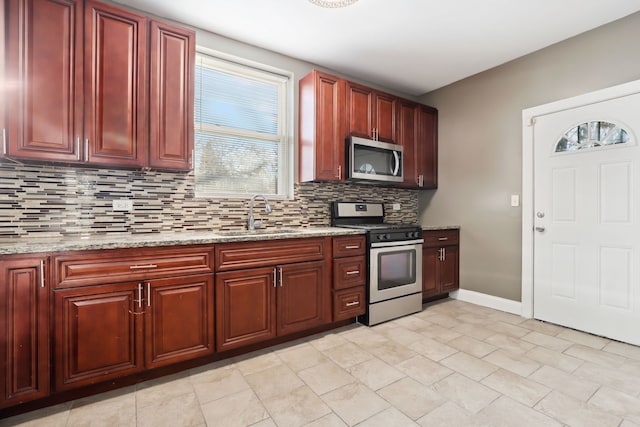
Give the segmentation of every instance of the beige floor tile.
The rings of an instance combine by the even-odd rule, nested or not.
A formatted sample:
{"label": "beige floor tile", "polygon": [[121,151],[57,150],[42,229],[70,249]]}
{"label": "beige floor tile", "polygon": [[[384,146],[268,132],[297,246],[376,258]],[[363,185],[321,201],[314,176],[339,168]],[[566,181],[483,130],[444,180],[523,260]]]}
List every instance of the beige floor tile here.
{"label": "beige floor tile", "polygon": [[440,361],[440,364],[458,372],[476,381],[479,381],[499,369],[496,365],[495,365],[463,352],[459,352]]}
{"label": "beige floor tile", "polygon": [[535,345],[529,342],[523,341],[521,339],[517,338],[507,335],[498,333],[500,334],[495,334],[485,339],[485,342],[507,351],[507,352],[515,354],[523,354],[529,351],[535,347]]}
{"label": "beige floor tile", "polygon": [[640,423],[635,423],[629,420],[627,420],[625,419],[620,425],[619,427],[640,427]]}
{"label": "beige floor tile", "polygon": [[256,352],[240,356],[234,359],[235,367],[240,370],[243,375],[247,375],[280,365],[284,362],[277,356],[277,354],[270,351],[266,351]]}
{"label": "beige floor tile", "polygon": [[505,322],[499,321],[487,324],[487,328],[488,328],[496,332],[518,338],[520,338],[526,335],[531,332],[529,329],[520,326]]}
{"label": "beige floor tile", "polygon": [[570,347],[573,343],[569,341],[552,336],[533,331],[526,335],[521,338],[524,341],[556,351],[562,352],[563,351]]}
{"label": "beige floor tile", "polygon": [[462,323],[450,314],[446,314],[442,313],[443,314],[438,314],[429,316],[426,320],[434,324],[450,329]]}
{"label": "beige floor tile", "polygon": [[270,418],[269,418],[256,423],[251,425],[251,427],[277,427],[277,426],[274,421]]}
{"label": "beige floor tile", "polygon": [[392,407],[385,410],[369,418],[358,425],[358,427],[408,427],[419,426],[417,424],[397,409]]}
{"label": "beige floor tile", "polygon": [[280,395],[262,401],[276,424],[280,427],[298,427],[318,419],[332,412],[327,405],[307,386],[302,386],[285,395]]}
{"label": "beige floor tile", "polygon": [[74,402],[67,421],[67,426],[108,427],[116,425],[125,427],[129,426],[133,427],[136,426],[136,400],[134,392],[127,395],[87,404],[80,405]]}
{"label": "beige floor tile", "polygon": [[491,336],[496,332],[483,326],[479,326],[476,324],[463,323],[455,327],[451,330],[457,332],[465,336],[471,337],[482,341]]}
{"label": "beige floor tile", "polygon": [[292,349],[282,351],[277,353],[280,359],[295,372],[314,366],[327,361],[327,357],[321,352],[310,344],[306,342],[304,345],[298,346]]}
{"label": "beige floor tile", "polygon": [[505,312],[500,311],[496,311],[488,316],[488,317],[495,321],[505,322],[514,325],[518,325],[525,321],[526,318],[513,314]]}
{"label": "beige floor tile", "polygon": [[476,413],[484,408],[499,396],[497,392],[460,374],[455,373],[432,385],[435,391],[462,407],[471,412]]}
{"label": "beige floor tile", "polygon": [[359,346],[351,342],[347,342],[347,343],[324,350],[322,353],[343,368],[347,368],[373,358],[373,355]]}
{"label": "beige floor tile", "polygon": [[409,346],[409,348],[435,361],[441,360],[457,352],[458,350],[446,344],[442,343],[430,338],[424,338],[419,341],[417,341]]}
{"label": "beige floor tile", "polygon": [[[137,426],[142,427],[175,426],[194,427],[202,426],[205,422],[200,405],[194,392],[170,397],[158,402],[157,404],[139,407],[137,413]],[[113,423],[108,425],[113,426],[122,424]]]}
{"label": "beige floor tile", "polygon": [[627,374],[628,375],[640,378],[640,361],[632,360],[634,359],[628,359],[619,369],[620,371]]}
{"label": "beige floor tile", "polygon": [[640,399],[622,392],[605,387],[603,387],[598,390],[588,402],[588,404],[605,412],[611,413],[636,423],[640,423]]}
{"label": "beige floor tile", "polygon": [[570,373],[574,371],[585,362],[580,359],[547,349],[543,347],[535,347],[524,354],[530,359],[542,364],[554,367],[563,371]]}
{"label": "beige floor tile", "polygon": [[481,358],[494,351],[497,347],[492,345],[475,339],[467,336],[463,336],[450,341],[446,344],[458,350],[469,354],[476,357]]}
{"label": "beige floor tile", "polygon": [[485,326],[487,324],[493,322],[493,321],[490,317],[486,315],[465,312],[455,316],[456,319],[463,323],[453,328],[455,329],[465,324],[468,325],[479,327]]}
{"label": "beige floor tile", "polygon": [[37,410],[18,415],[0,420],[0,427],[13,427],[17,426],[24,427],[65,427],[67,422],[72,404],[72,402],[65,402],[65,403]]}
{"label": "beige floor tile", "polygon": [[315,338],[308,342],[318,350],[321,351],[340,345],[344,344],[348,341],[340,334],[334,333],[329,333],[319,338]]}
{"label": "beige floor tile", "polygon": [[479,413],[476,422],[480,425],[495,427],[561,427],[562,424],[544,414],[505,396],[502,396],[493,402]]}
{"label": "beige floor tile", "polygon": [[371,353],[380,359],[392,365],[395,365],[411,358],[417,355],[416,352],[404,346],[391,341],[368,349]]}
{"label": "beige floor tile", "polygon": [[225,427],[243,427],[248,426],[269,418],[269,414],[253,391],[247,390],[201,405],[203,415],[208,426]]}
{"label": "beige floor tile", "polygon": [[305,427],[348,427],[335,413],[331,412],[331,413],[320,418],[310,423],[305,425]]}
{"label": "beige floor tile", "polygon": [[523,377],[527,377],[539,368],[541,366],[536,362],[523,355],[510,353],[504,350],[497,350],[482,359],[504,369],[508,370]]}
{"label": "beige floor tile", "polygon": [[605,366],[598,365],[587,361],[572,373],[577,377],[585,379],[633,395],[637,395],[640,391],[640,377],[635,375],[630,375],[623,370]]}
{"label": "beige floor tile", "polygon": [[453,339],[460,337],[462,334],[452,329],[446,328],[439,325],[432,325],[429,329],[421,332],[421,334],[429,338],[445,343]]}
{"label": "beige floor tile", "polygon": [[318,365],[298,372],[298,376],[316,393],[320,395],[339,388],[347,384],[356,382],[356,379],[347,372],[347,371],[331,361],[326,362]]}
{"label": "beige floor tile", "polygon": [[573,427],[610,427],[618,426],[621,421],[620,417],[603,412],[598,409],[588,405],[584,402],[578,400],[557,391],[552,391],[534,408],[563,423]]}
{"label": "beige floor tile", "polygon": [[603,349],[604,351],[626,357],[626,358],[633,359],[640,362],[640,347],[629,344],[619,342],[615,341],[610,341]]}
{"label": "beige floor tile", "polygon": [[200,403],[204,403],[251,388],[238,369],[223,369],[219,368],[193,375],[190,378],[193,388]]}
{"label": "beige floor tile", "polygon": [[536,404],[552,390],[549,387],[525,378],[506,370],[500,369],[482,380],[481,383],[510,398],[529,407],[533,407]]}
{"label": "beige floor tile", "polygon": [[523,322],[519,324],[519,326],[548,335],[554,336],[566,329],[564,327],[538,320],[534,319],[528,319]]}
{"label": "beige floor tile", "polygon": [[532,380],[558,391],[582,401],[587,401],[595,392],[600,386],[600,384],[584,379],[576,377],[556,368],[548,366],[543,366],[528,378]]}
{"label": "beige floor tile", "polygon": [[138,384],[135,395],[137,407],[140,408],[149,405],[154,405],[159,401],[168,400],[175,396],[178,396],[195,392],[187,372],[173,375],[156,379]]}
{"label": "beige floor tile", "polygon": [[350,374],[371,389],[375,391],[392,383],[406,376],[404,373],[377,358],[374,358],[346,369]]}
{"label": "beige floor tile", "polygon": [[342,337],[349,341],[358,345],[364,349],[374,348],[380,345],[390,342],[390,341],[386,336],[371,329],[363,326],[363,327],[352,331],[348,333],[342,334]]}
{"label": "beige floor tile", "polygon": [[390,328],[380,333],[390,340],[396,343],[401,345],[408,346],[414,342],[424,338],[424,336],[417,332],[400,326],[395,326],[397,327]]}
{"label": "beige floor tile", "polygon": [[322,398],[337,415],[350,426],[357,424],[386,409],[390,406],[386,401],[362,384],[350,384],[321,396]]}
{"label": "beige floor tile", "polygon": [[476,425],[474,421],[474,415],[452,402],[447,402],[416,421],[423,427],[470,427]]}
{"label": "beige floor tile", "polygon": [[563,339],[574,343],[583,345],[597,349],[603,349],[604,346],[611,342],[611,341],[605,338],[571,329],[564,329],[555,336],[558,338]]}
{"label": "beige floor tile", "polygon": [[379,390],[377,393],[407,416],[414,420],[418,419],[444,403],[445,399],[430,386],[426,386],[410,378],[404,378]]}
{"label": "beige floor tile", "polygon": [[433,324],[433,323],[420,318],[415,316],[408,316],[393,320],[393,323],[406,329],[416,332],[421,332],[430,328]]}
{"label": "beige floor tile", "polygon": [[565,354],[570,355],[592,363],[607,367],[620,367],[627,359],[624,357],[611,353],[600,350],[593,349],[593,348],[578,344],[575,344],[563,352]]}
{"label": "beige floor tile", "polygon": [[259,398],[263,400],[273,397],[283,395],[288,393],[304,384],[302,380],[289,368],[283,364],[244,376],[246,380]]}
{"label": "beige floor tile", "polygon": [[429,385],[442,379],[452,374],[454,371],[422,356],[416,356],[397,365],[396,368],[408,376],[425,385]]}

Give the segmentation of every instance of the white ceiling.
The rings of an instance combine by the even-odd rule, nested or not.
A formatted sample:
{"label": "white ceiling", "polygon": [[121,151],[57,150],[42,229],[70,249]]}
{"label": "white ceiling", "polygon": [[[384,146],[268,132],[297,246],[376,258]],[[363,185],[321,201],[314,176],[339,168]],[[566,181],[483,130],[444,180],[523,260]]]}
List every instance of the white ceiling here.
{"label": "white ceiling", "polygon": [[[115,0],[120,3],[234,39],[303,60],[398,91],[417,96],[630,14],[640,10],[640,0],[360,0],[352,6],[340,9],[323,9],[304,0]],[[596,54],[586,59],[582,65],[598,58]]]}

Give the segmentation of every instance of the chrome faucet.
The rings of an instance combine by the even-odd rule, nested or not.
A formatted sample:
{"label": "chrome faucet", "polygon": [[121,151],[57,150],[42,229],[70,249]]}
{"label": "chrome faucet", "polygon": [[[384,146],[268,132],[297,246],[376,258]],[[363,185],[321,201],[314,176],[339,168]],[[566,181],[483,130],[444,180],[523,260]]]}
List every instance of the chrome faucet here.
{"label": "chrome faucet", "polygon": [[254,215],[253,211],[254,207],[254,201],[257,196],[263,199],[265,204],[265,212],[269,215],[272,211],[272,209],[267,198],[263,195],[254,194],[250,199],[250,207],[248,221],[248,230],[254,230],[262,225],[262,221],[257,221],[254,219]]}

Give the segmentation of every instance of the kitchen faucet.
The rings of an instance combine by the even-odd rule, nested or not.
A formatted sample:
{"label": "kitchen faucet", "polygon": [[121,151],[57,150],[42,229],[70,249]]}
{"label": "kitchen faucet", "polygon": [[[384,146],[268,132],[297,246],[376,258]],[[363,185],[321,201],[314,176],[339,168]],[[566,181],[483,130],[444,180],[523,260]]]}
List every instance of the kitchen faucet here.
{"label": "kitchen faucet", "polygon": [[269,215],[272,211],[272,209],[267,198],[263,195],[254,194],[250,199],[250,207],[248,221],[248,230],[255,230],[256,227],[260,227],[262,225],[262,221],[257,221],[254,219],[254,215],[253,211],[254,207],[254,201],[257,196],[263,199],[265,204],[265,212]]}

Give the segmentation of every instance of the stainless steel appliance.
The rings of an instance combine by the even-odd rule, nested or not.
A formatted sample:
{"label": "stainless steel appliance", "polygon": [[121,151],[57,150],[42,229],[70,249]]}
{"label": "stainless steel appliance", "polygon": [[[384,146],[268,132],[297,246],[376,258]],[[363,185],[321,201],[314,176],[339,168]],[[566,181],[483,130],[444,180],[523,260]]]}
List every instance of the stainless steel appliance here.
{"label": "stainless steel appliance", "polygon": [[384,209],[382,203],[334,202],[332,206],[332,226],[366,229],[368,274],[367,281],[367,313],[359,318],[360,322],[370,326],[422,310],[422,232],[420,226],[413,224],[384,224]]}
{"label": "stainless steel appliance", "polygon": [[395,182],[403,182],[403,146],[362,138],[352,136],[349,140],[347,153],[348,173],[347,178],[351,180],[394,183]]}

